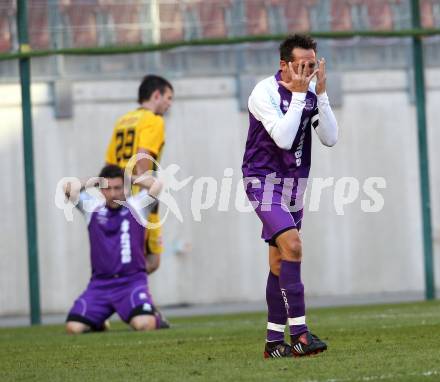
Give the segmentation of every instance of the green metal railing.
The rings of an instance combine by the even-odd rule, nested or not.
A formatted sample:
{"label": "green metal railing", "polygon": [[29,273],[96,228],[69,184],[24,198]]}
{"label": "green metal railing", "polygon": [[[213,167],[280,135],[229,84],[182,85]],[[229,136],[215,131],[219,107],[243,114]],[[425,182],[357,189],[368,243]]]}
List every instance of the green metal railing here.
{"label": "green metal railing", "polygon": [[[23,147],[25,179],[26,211],[27,244],[28,254],[28,263],[29,285],[31,324],[37,324],[41,323],[40,304],[39,277],[38,254],[38,246],[37,223],[35,196],[35,186],[33,152],[32,117],[30,86],[31,81],[30,64],[31,58],[24,55],[19,60],[22,103],[23,133]],[[17,17],[18,35],[20,51],[24,54],[29,51],[29,45],[27,23],[27,9],[25,0],[19,0],[17,4]]]}
{"label": "green metal railing", "polygon": [[[277,34],[275,35],[255,35],[225,38],[198,39],[196,40],[169,42],[165,43],[121,46],[111,46],[80,48],[71,48],[40,50],[32,50],[16,52],[0,53],[0,61],[4,60],[19,59],[25,57],[42,57],[54,55],[100,55],[121,54],[164,51],[181,47],[192,46],[235,45],[234,44],[265,42],[270,41],[280,41],[287,36],[284,34]],[[426,37],[440,35],[440,29],[424,29],[419,26],[412,29],[393,31],[368,31],[310,32],[310,35],[315,38],[330,39],[346,39],[355,37],[372,38],[395,38]]]}
{"label": "green metal railing", "polygon": [[[418,132],[418,145],[420,181],[421,202],[423,233],[425,281],[425,296],[427,300],[435,298],[435,287],[433,265],[432,225],[431,220],[430,186],[429,175],[429,159],[427,135],[426,118],[425,84],[424,75],[423,46],[420,36],[413,36],[413,48],[414,80],[416,97],[416,101]],[[412,24],[414,28],[420,28],[420,7],[419,0],[412,0],[411,4]]]}

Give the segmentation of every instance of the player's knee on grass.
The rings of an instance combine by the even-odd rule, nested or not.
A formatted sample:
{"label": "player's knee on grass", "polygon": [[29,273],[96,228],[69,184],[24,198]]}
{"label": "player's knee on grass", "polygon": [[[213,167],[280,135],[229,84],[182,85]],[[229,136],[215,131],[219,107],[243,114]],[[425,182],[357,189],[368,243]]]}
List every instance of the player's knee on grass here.
{"label": "player's knee on grass", "polygon": [[66,324],[66,327],[65,327],[67,334],[81,334],[90,331],[91,329],[89,326],[83,323],[79,322],[72,321],[68,321]]}
{"label": "player's knee on grass", "polygon": [[139,331],[146,331],[155,330],[156,328],[156,319],[154,315],[141,315],[133,317],[130,321],[130,325],[134,330]]}
{"label": "player's knee on grass", "polygon": [[277,245],[281,255],[282,260],[291,261],[301,261],[302,257],[302,244],[301,239],[296,229],[292,229],[285,232],[280,235],[276,240]]}

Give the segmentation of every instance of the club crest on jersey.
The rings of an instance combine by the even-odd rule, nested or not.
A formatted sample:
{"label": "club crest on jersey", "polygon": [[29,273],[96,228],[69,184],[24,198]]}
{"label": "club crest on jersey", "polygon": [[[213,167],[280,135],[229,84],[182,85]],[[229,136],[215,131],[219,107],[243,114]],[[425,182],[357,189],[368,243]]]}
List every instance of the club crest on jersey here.
{"label": "club crest on jersey", "polygon": [[107,208],[103,207],[105,208],[100,209],[98,212],[98,216],[106,216],[108,211]]}
{"label": "club crest on jersey", "polygon": [[108,212],[107,208],[103,207],[105,208],[100,209],[97,214],[97,220],[99,224],[104,225],[108,222],[107,213]]}
{"label": "club crest on jersey", "polygon": [[312,110],[313,110],[314,106],[314,100],[310,98],[306,98],[305,103],[305,110],[309,111]]}

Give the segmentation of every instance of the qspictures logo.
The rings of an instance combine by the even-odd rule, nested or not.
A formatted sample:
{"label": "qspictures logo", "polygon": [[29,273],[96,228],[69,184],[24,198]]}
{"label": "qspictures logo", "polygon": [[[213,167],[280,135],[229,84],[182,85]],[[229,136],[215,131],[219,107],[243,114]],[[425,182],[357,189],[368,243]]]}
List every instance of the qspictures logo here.
{"label": "qspictures logo", "polygon": [[[124,174],[125,200],[115,201],[122,205],[127,205],[127,200],[131,195],[132,186],[142,181],[149,176],[154,176],[162,185],[162,189],[156,200],[160,203],[161,219],[155,224],[144,219],[138,222],[149,228],[155,228],[165,222],[171,214],[180,222],[185,222],[179,203],[190,207],[192,220],[200,223],[203,219],[203,212],[212,209],[222,212],[235,210],[241,213],[250,213],[259,207],[259,202],[252,197],[252,193],[262,192],[261,210],[270,211],[272,204],[279,204],[288,211],[293,212],[303,209],[313,212],[318,212],[323,205],[321,201],[323,195],[331,196],[334,211],[336,215],[344,215],[348,206],[359,208],[363,213],[377,213],[383,210],[386,203],[381,191],[388,186],[384,177],[370,177],[360,180],[354,177],[300,178],[277,178],[275,173],[269,174],[264,178],[234,178],[234,169],[225,168],[221,179],[210,176],[199,177],[189,176],[182,178],[179,173],[182,169],[176,164],[171,164],[164,168],[149,154],[140,153],[132,157]],[[107,187],[106,179],[94,177],[87,180],[84,187],[79,178],[65,177],[58,182],[55,192],[55,205],[62,210],[67,221],[73,221],[73,210],[80,202],[80,197],[67,199],[63,188],[66,183],[87,195],[82,207],[86,212],[93,213],[99,205],[105,205],[105,199],[100,190]],[[146,158],[154,163],[156,170],[142,175],[133,182],[133,171],[138,161]],[[180,198],[178,193],[191,189],[190,198]],[[144,198],[142,207],[147,207],[156,199]]]}

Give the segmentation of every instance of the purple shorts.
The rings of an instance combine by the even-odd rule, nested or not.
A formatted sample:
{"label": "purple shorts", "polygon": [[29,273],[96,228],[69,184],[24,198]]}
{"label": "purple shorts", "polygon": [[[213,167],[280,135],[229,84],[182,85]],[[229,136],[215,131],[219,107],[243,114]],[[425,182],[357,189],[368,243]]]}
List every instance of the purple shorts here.
{"label": "purple shorts", "polygon": [[66,321],[78,321],[86,324],[97,330],[102,327],[103,322],[108,318],[116,311],[123,321],[129,323],[132,317],[139,315],[154,315],[154,308],[151,296],[148,289],[146,274],[142,271],[133,275],[117,277],[110,279],[91,279],[85,291],[76,300],[68,315]]}
{"label": "purple shorts", "polygon": [[300,230],[303,216],[303,209],[298,209],[292,202],[290,206],[283,199],[281,190],[275,188],[269,198],[261,189],[253,189],[249,186],[246,191],[248,197],[250,201],[254,206],[255,211],[263,224],[262,233],[261,237],[270,244],[275,245],[275,239],[284,232],[290,229],[295,229]]}

